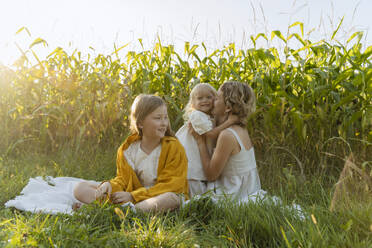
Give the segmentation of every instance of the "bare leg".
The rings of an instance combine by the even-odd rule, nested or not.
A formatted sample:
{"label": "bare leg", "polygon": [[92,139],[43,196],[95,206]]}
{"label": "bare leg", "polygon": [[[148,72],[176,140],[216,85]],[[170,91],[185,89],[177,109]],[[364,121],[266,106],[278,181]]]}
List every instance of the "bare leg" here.
{"label": "bare leg", "polygon": [[142,201],[136,204],[135,203],[135,208],[144,212],[160,212],[175,209],[179,207],[181,202],[180,197],[176,194],[172,192],[168,192]]}
{"label": "bare leg", "polygon": [[75,186],[74,190],[74,194],[75,198],[81,202],[88,204],[96,200],[96,190],[98,186],[98,184],[94,184],[89,182],[80,182]]}

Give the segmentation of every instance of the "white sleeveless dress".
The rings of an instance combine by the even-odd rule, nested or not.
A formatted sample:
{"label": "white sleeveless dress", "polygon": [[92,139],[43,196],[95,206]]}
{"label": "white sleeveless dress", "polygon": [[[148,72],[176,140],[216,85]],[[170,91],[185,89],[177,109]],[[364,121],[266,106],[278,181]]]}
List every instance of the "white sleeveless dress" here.
{"label": "white sleeveless dress", "polygon": [[254,194],[261,190],[261,186],[260,181],[256,165],[256,162],[253,147],[248,150],[247,151],[245,147],[236,131],[230,128],[227,128],[235,137],[239,144],[241,148],[240,152],[231,156],[228,160],[221,174],[217,180],[213,182],[208,183],[208,190],[210,190],[216,194],[216,196],[222,196],[227,195],[231,197],[235,200],[242,202],[246,202],[251,199],[250,195]]}
{"label": "white sleeveless dress", "polygon": [[189,193],[190,197],[191,197],[205,193],[207,190],[207,184],[201,160],[200,155],[199,149],[196,141],[193,136],[189,133],[189,129],[188,124],[191,123],[195,131],[200,135],[201,135],[213,129],[214,124],[210,116],[198,110],[194,110],[189,114],[188,118],[188,122],[186,123],[177,131],[176,136],[185,149],[188,162],[188,171],[187,176],[189,188]]}
{"label": "white sleeveless dress", "polygon": [[201,160],[200,155],[199,149],[196,141],[192,135],[189,132],[188,122],[190,121],[195,131],[200,135],[201,135],[213,129],[213,123],[209,115],[197,110],[190,112],[189,119],[187,123],[186,123],[177,131],[176,136],[185,149],[188,162],[188,171],[187,178],[195,180],[206,180]]}

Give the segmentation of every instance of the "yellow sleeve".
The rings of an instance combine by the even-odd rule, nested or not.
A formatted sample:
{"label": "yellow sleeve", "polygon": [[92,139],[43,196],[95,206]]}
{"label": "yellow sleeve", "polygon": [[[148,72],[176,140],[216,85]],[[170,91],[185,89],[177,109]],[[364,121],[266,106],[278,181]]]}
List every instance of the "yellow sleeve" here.
{"label": "yellow sleeve", "polygon": [[125,159],[123,152],[122,146],[118,149],[117,156],[117,162],[116,160],[117,168],[117,176],[113,179],[109,180],[112,188],[112,193],[118,192],[119,191],[123,191],[130,192],[137,188],[142,187],[142,186],[137,176],[133,170],[129,165]]}
{"label": "yellow sleeve", "polygon": [[185,151],[183,147],[178,140],[172,140],[161,149],[166,149],[164,154],[160,156],[159,161],[158,176],[156,184],[152,187],[147,189],[145,187],[141,187],[131,192],[133,199],[137,202],[159,195],[166,192],[183,193],[187,199],[188,195],[187,172],[187,167],[188,163]]}

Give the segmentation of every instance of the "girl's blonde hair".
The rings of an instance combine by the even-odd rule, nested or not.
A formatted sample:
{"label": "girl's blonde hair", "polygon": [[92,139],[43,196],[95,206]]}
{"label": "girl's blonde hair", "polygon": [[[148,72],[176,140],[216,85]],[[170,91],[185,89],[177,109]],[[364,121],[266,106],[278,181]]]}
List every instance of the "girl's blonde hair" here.
{"label": "girl's blonde hair", "polygon": [[184,120],[187,121],[190,113],[195,110],[195,107],[193,105],[196,95],[197,91],[201,89],[205,89],[210,90],[210,91],[215,98],[217,96],[217,92],[215,88],[209,84],[207,83],[200,83],[196,85],[191,91],[189,100],[185,108],[185,112],[183,116]]}
{"label": "girl's blonde hair", "polygon": [[[162,106],[166,106],[166,104],[163,99],[157,96],[153,95],[143,94],[139,94],[135,99],[131,107],[130,122],[130,129],[132,133],[136,133],[142,136],[142,131],[140,127],[139,129],[139,124],[144,121],[146,117],[159,107]],[[168,126],[166,131],[165,136],[174,136],[174,132],[171,130],[170,123],[168,123]]]}
{"label": "girl's blonde hair", "polygon": [[225,105],[231,109],[231,113],[238,116],[240,120],[239,126],[245,126],[247,122],[247,118],[250,114],[254,113],[256,109],[256,105],[255,100],[256,102],[255,94],[252,88],[248,84],[235,81],[228,81],[223,83],[220,89],[223,94]]}

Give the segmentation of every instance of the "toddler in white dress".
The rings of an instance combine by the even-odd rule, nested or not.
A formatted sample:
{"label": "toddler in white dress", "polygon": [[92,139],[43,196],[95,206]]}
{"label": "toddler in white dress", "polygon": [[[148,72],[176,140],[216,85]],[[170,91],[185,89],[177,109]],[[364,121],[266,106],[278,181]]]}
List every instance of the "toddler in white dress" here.
{"label": "toddler in white dress", "polygon": [[217,92],[209,83],[199,83],[192,89],[189,101],[186,107],[184,116],[185,124],[177,131],[176,136],[184,147],[185,149],[188,160],[188,176],[187,176],[189,188],[189,193],[191,197],[195,195],[202,194],[207,191],[207,180],[205,176],[203,168],[197,143],[193,136],[189,132],[189,122],[199,135],[205,134],[209,152],[211,153],[216,139],[220,131],[235,123],[233,118],[229,119],[218,127],[215,127],[214,121],[211,116],[211,112],[213,108],[215,99]]}

